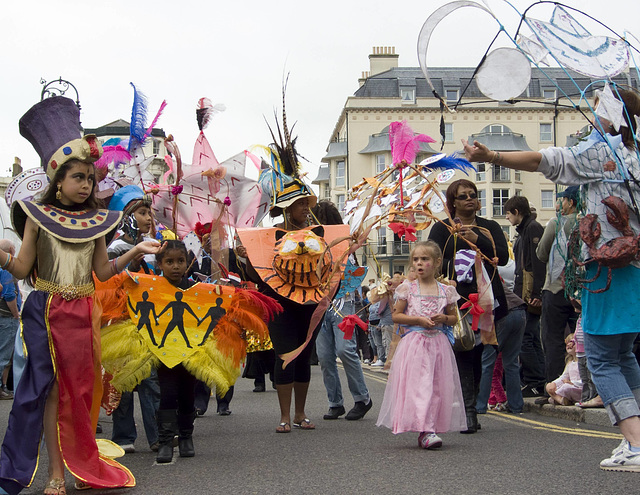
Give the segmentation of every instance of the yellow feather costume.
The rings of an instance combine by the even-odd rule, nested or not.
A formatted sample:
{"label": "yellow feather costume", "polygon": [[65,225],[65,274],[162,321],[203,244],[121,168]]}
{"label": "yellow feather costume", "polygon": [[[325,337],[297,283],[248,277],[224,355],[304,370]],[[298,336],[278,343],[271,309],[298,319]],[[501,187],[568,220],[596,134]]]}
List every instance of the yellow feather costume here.
{"label": "yellow feather costume", "polygon": [[[127,319],[109,324],[102,328],[102,360],[105,370],[114,375],[111,383],[118,391],[131,391],[161,363],[171,368],[181,363],[194,376],[217,390],[218,394],[224,394],[240,375],[240,364],[246,355],[247,331],[263,339],[269,338],[266,322],[282,309],[275,301],[255,291],[211,284],[197,283],[188,289],[178,289],[163,277],[155,275],[130,274],[121,282],[128,298],[117,298],[120,313],[129,314]],[[107,294],[115,288],[109,286],[109,290],[96,292]],[[110,308],[110,314],[118,313],[118,309]]]}

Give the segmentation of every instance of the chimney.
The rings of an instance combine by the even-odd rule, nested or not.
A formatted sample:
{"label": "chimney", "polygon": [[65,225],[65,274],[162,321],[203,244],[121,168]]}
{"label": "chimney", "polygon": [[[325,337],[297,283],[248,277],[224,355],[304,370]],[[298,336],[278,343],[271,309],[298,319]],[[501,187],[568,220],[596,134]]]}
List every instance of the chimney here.
{"label": "chimney", "polygon": [[359,87],[362,87],[364,84],[366,80],[370,75],[370,72],[366,71],[363,71],[360,79],[358,79]]}
{"label": "chimney", "polygon": [[376,75],[394,68],[398,67],[398,61],[399,55],[395,53],[395,46],[385,47],[378,46],[372,48],[372,52],[369,56],[370,64],[370,76]]}
{"label": "chimney", "polygon": [[14,177],[18,175],[22,172],[21,159],[18,157],[14,157],[14,161],[12,169],[12,177]]}

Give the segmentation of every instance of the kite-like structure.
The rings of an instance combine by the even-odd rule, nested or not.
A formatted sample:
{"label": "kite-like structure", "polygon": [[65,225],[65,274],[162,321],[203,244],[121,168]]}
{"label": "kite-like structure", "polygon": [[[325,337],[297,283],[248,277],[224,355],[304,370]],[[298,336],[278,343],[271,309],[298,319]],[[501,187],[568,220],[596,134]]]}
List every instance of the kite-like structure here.
{"label": "kite-like structure", "polygon": [[[625,161],[621,141],[623,132],[629,133],[636,146],[632,152],[639,158],[637,117],[631,118],[632,111],[625,107],[620,91],[639,91],[625,74],[634,70],[637,82],[640,78],[636,60],[639,50],[630,41],[638,39],[626,31],[621,35],[588,14],[576,8],[556,2],[546,1],[535,2],[521,12],[508,0],[503,1],[520,17],[516,29],[510,32],[486,3],[462,0],[449,3],[435,10],[424,23],[418,38],[418,57],[420,66],[435,97],[441,101],[441,108],[453,112],[461,105],[467,85],[456,103],[448,106],[432,85],[427,55],[432,34],[442,20],[450,14],[461,9],[468,10],[477,18],[484,16],[496,22],[496,35],[475,69],[474,78],[481,93],[491,100],[517,103],[529,85],[533,66],[547,76],[549,84],[555,85],[558,97],[555,102],[540,102],[574,109],[584,116],[586,124],[591,124],[589,134],[581,136],[577,146],[570,148],[577,164],[577,174],[584,176],[580,207],[592,212],[571,237],[568,252],[558,249],[558,254],[564,256],[566,292],[571,294],[593,280],[584,280],[582,272],[587,263],[598,263],[598,275],[603,267],[607,269],[609,284],[612,269],[640,259],[629,224],[610,219],[629,218],[637,225],[640,220],[640,173]],[[588,157],[596,144],[605,142],[611,159],[605,166],[612,175],[603,182],[610,195],[599,204],[589,204],[589,170]],[[561,86],[546,71],[551,64],[561,68],[570,84]],[[613,239],[606,243],[599,236],[600,230],[614,232]],[[510,47],[493,47],[499,37],[509,39]],[[575,77],[576,73],[589,78],[590,82],[580,84]],[[589,97],[594,96],[597,104],[592,106]],[[618,196],[624,196],[624,201],[613,201]],[[549,17],[549,6],[554,6]]]}

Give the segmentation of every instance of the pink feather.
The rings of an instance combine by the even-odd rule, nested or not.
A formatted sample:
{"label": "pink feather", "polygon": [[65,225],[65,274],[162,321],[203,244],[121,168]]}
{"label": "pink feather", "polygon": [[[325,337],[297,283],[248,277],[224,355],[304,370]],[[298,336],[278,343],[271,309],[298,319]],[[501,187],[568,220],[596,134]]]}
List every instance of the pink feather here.
{"label": "pink feather", "polygon": [[112,163],[118,164],[125,163],[129,163],[132,158],[130,154],[127,149],[120,145],[114,146],[103,146],[103,155],[95,163],[96,168],[106,168]]}
{"label": "pink feather", "polygon": [[149,127],[145,133],[143,140],[143,141],[147,139],[146,138],[150,136],[154,128],[167,104],[165,99],[163,101],[154,119]]}
{"label": "pink feather", "polygon": [[408,164],[412,164],[419,150],[420,142],[434,143],[434,139],[424,134],[415,135],[410,126],[404,120],[400,122],[392,122],[389,127],[389,136],[392,154],[393,164],[398,164],[404,161]]}

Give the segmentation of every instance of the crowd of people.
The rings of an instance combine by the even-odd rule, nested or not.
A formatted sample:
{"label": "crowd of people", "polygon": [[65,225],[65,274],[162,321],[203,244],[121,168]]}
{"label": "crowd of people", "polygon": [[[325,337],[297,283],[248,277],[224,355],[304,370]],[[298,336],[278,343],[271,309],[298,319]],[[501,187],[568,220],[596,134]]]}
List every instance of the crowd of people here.
{"label": "crowd of people", "polygon": [[[549,179],[572,186],[558,194],[558,215],[545,228],[538,223],[527,198],[515,195],[505,203],[506,216],[518,234],[512,245],[497,222],[479,216],[480,202],[476,185],[467,179],[454,180],[445,191],[448,219],[433,225],[426,240],[412,245],[409,271],[372,279],[327,301],[316,289],[334,275],[320,264],[326,252],[318,248],[333,226],[342,224],[341,214],[330,201],[319,201],[299,177],[286,175],[274,196],[270,214],[284,220],[276,225],[275,256],[270,267],[262,267],[251,246],[235,245],[230,253],[243,281],[254,283],[258,291],[252,297],[273,309],[266,337],[256,328],[243,329],[243,349],[248,352],[245,376],[255,380],[254,392],[265,392],[267,373],[278,395],[279,415],[276,433],[316,429],[306,407],[315,347],[329,404],[323,420],[361,420],[375,404],[366,384],[363,365],[390,370],[376,425],[389,428],[393,433],[416,432],[421,449],[441,448],[443,432],[476,433],[481,427],[477,416],[492,410],[522,413],[525,395],[556,405],[603,406],[626,438],[601,465],[602,469],[640,471],[640,368],[633,352],[636,336],[633,294],[639,277],[634,261],[607,274],[589,264],[583,282],[598,290],[567,293],[561,281],[580,207],[606,218],[605,200],[613,194],[628,195],[619,182],[603,180],[610,149],[597,141],[580,151],[554,148],[538,152],[495,153],[480,143],[463,143],[469,160],[546,174]],[[101,395],[100,328],[113,333],[119,324],[109,303],[95,295],[95,286],[127,271],[150,275],[159,290],[134,297],[132,284],[114,285],[109,297],[122,299],[135,317],[137,343],[171,358],[174,344],[215,356],[205,373],[184,354],[171,361],[149,357],[152,364],[122,386],[113,409],[113,441],[128,453],[134,452],[137,434],[133,417],[133,387],[138,391],[147,441],[159,464],[172,461],[175,443],[181,457],[195,457],[194,419],[206,411],[212,389],[216,391],[219,415],[229,415],[234,382],[240,375],[238,355],[230,365],[211,335],[218,326],[228,325],[223,298],[214,296],[205,314],[198,317],[186,296],[201,276],[210,276],[214,266],[191,270],[193,256],[180,240],[156,241],[150,235],[154,228],[149,199],[141,188],[129,185],[116,191],[107,210],[97,204],[94,165],[101,152],[94,136],[81,136],[76,103],[58,96],[35,105],[21,120],[21,131],[40,154],[51,184],[38,201],[18,201],[13,209],[14,226],[23,241],[19,253],[9,241],[0,240],[0,362],[3,368],[0,399],[14,399],[0,459],[0,488],[16,494],[32,482],[43,435],[49,459],[47,495],[65,494],[65,467],[74,476],[76,489],[132,487],[136,479],[125,466],[102,455],[95,438]],[[626,115],[627,127],[617,131],[604,118],[596,123],[607,135],[620,136],[619,152],[634,174],[640,166],[632,153],[636,121]],[[466,348],[454,347],[456,325],[470,324],[475,340]],[[640,116],[640,100],[633,92],[619,92],[630,116]],[[341,361],[354,405],[347,411],[336,360]],[[22,304],[16,279],[32,278],[33,290]],[[285,258],[292,253],[308,256],[303,273]],[[13,393],[8,388],[8,375],[14,347],[28,352],[15,354]],[[185,323],[188,314],[196,328],[209,319],[190,342]],[[616,236],[603,224],[601,243]],[[200,241],[213,230],[209,223],[198,230]],[[349,336],[343,323],[360,322]],[[284,284],[267,274],[280,269]],[[638,219],[630,216],[631,229],[639,231]],[[347,262],[358,265],[353,254]]]}

